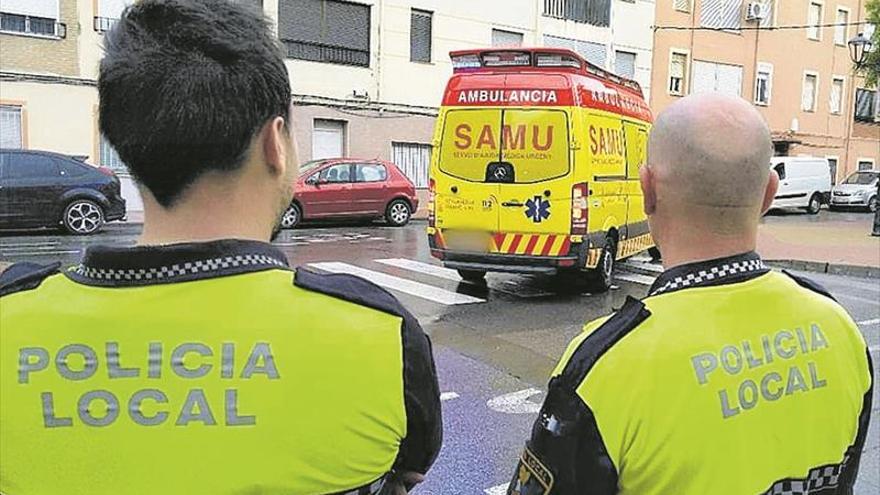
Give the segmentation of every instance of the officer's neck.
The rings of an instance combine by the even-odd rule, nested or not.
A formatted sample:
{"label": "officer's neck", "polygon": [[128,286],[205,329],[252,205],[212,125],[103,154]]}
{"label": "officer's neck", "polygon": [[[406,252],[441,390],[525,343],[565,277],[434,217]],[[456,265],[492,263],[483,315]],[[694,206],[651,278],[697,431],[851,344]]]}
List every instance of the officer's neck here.
{"label": "officer's neck", "polygon": [[742,233],[735,235],[708,234],[704,231],[680,231],[668,239],[664,239],[661,248],[663,266],[667,270],[682,265],[729,257],[748,252],[755,251],[756,245],[757,232],[747,233]]}
{"label": "officer's neck", "polygon": [[191,242],[205,242],[223,239],[237,239],[269,242],[274,226],[274,214],[270,207],[254,200],[258,195],[200,184],[198,188],[193,188],[179,201],[170,208],[162,207],[148,191],[142,191],[144,206],[144,225],[142,234],[138,241],[138,245],[162,245]]}

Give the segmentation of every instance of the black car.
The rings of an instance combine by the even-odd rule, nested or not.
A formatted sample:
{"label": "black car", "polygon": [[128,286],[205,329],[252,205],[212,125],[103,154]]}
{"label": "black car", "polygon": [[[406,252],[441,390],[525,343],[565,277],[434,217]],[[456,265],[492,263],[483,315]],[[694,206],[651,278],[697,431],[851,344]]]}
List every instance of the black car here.
{"label": "black car", "polygon": [[121,196],[121,183],[110,169],[88,165],[79,159],[70,156],[44,151],[0,149],[0,229],[22,229],[63,226],[71,234],[91,234],[96,232],[108,221],[124,219],[126,214],[125,201]]}

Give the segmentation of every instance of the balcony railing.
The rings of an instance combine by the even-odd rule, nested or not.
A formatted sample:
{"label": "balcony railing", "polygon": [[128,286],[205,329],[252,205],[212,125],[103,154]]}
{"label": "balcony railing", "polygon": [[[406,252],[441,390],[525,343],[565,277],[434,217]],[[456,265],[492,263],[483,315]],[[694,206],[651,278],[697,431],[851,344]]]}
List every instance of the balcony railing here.
{"label": "balcony railing", "polygon": [[544,7],[543,16],[590,24],[603,27],[609,26],[610,18],[611,0],[544,0]]}
{"label": "balcony railing", "polygon": [[95,31],[99,33],[103,33],[110,30],[117,23],[119,19],[115,18],[101,17],[93,17],[93,26]]}
{"label": "balcony railing", "polygon": [[370,54],[368,50],[364,50],[337,46],[320,43],[295,40],[282,40],[286,49],[289,58],[311,61],[355,66],[364,67],[369,67],[370,61]]}
{"label": "balcony railing", "polygon": [[32,36],[60,39],[66,38],[67,31],[66,24],[58,22],[54,19],[6,13],[0,12],[0,32],[18,34],[24,34]]}

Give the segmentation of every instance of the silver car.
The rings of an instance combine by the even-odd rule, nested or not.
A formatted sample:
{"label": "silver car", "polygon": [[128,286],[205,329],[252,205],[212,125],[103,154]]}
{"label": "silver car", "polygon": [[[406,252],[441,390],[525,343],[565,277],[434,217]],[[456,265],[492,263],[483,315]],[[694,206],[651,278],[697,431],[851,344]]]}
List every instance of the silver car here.
{"label": "silver car", "polygon": [[870,170],[854,172],[846,180],[832,189],[830,204],[831,209],[836,209],[844,207],[856,207],[867,208],[870,212],[875,212],[878,206],[878,181],[880,181],[880,171]]}

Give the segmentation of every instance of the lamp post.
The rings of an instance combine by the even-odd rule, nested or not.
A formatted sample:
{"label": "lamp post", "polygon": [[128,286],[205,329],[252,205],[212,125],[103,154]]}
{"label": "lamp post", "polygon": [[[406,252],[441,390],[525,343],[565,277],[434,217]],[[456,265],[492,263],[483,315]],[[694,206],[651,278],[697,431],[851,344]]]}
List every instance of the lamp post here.
{"label": "lamp post", "polygon": [[[867,53],[870,52],[873,45],[872,41],[862,33],[860,33],[848,42],[849,53],[852,61],[855,65],[855,70],[859,71],[862,67],[865,61]],[[874,214],[874,219],[872,232],[872,236],[880,236],[880,208],[876,208]],[[880,197],[880,181],[878,181],[878,197]]]}

